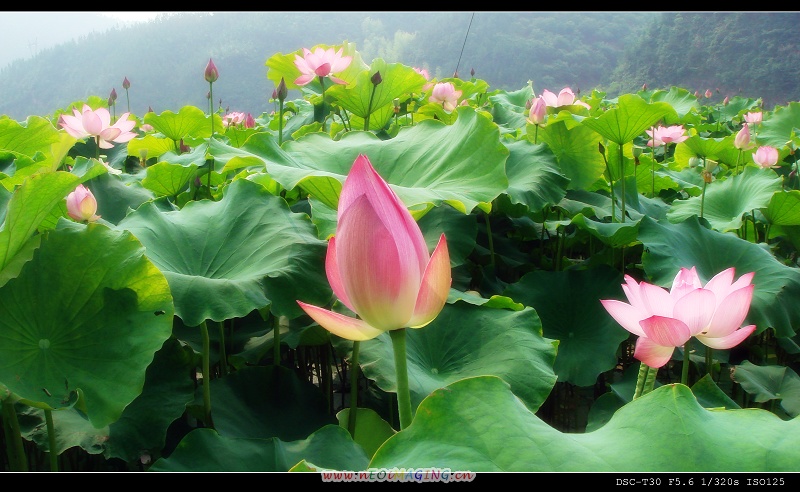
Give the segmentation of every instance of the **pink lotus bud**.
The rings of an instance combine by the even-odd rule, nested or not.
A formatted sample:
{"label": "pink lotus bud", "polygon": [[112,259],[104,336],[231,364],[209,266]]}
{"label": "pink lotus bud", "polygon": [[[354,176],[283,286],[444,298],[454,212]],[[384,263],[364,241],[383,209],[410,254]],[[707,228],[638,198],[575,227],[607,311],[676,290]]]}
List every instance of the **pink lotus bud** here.
{"label": "pink lotus bud", "polygon": [[729,104],[730,100],[729,96],[726,96],[723,101],[723,105],[727,106]]}
{"label": "pink lotus bud", "polygon": [[533,124],[540,125],[544,123],[546,119],[547,113],[547,104],[541,96],[536,98],[533,102],[529,112],[528,121]]}
{"label": "pink lotus bud", "polygon": [[735,137],[734,141],[734,145],[737,149],[744,150],[750,147],[751,140],[750,135],[749,127],[747,123],[744,123],[742,127]]}
{"label": "pink lotus bud", "polygon": [[122,84],[123,88],[126,90],[130,88],[130,81],[125,77]]}
{"label": "pink lotus bud", "polygon": [[204,77],[207,82],[212,83],[219,79],[219,72],[212,59],[210,59],[205,69],[204,73]]}
{"label": "pink lotus bud", "polygon": [[245,118],[244,121],[244,127],[247,128],[254,128],[255,126],[255,120],[251,113],[247,113]]}
{"label": "pink lotus bud", "polygon": [[115,88],[112,88],[109,98],[110,101],[116,101],[117,97],[118,97]]}
{"label": "pink lotus bud", "polygon": [[74,191],[67,196],[66,201],[68,215],[78,222],[88,222],[95,221],[101,217],[96,215],[97,207],[97,202],[94,196],[90,190],[82,184],[79,184]]}
{"label": "pink lotus bud", "polygon": [[648,90],[647,89],[647,84],[645,83],[643,83],[641,90],[644,91]]}
{"label": "pink lotus bud", "polygon": [[377,71],[370,79],[373,85],[377,86],[378,85],[382,82],[382,78],[380,72],[381,71]]}
{"label": "pink lotus bud", "polygon": [[475,75],[475,69],[473,68],[472,67],[470,73],[471,77],[474,77]]}
{"label": "pink lotus bud", "polygon": [[704,94],[705,98],[711,98],[713,94],[710,89],[707,89]]}
{"label": "pink lotus bud", "polygon": [[288,94],[288,90],[285,81],[283,77],[281,77],[281,79],[277,87],[277,97],[280,101],[284,101],[286,98]]}

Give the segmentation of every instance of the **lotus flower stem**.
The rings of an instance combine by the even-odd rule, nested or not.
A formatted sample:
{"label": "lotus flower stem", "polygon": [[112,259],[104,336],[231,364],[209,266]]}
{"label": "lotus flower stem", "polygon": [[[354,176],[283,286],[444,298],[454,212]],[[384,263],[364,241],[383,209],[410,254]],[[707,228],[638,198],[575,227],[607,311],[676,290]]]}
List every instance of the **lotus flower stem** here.
{"label": "lotus flower stem", "polygon": [[611,205],[611,210],[612,222],[616,222],[615,205],[614,176],[614,175],[608,162],[605,152],[605,148],[602,143],[598,143],[599,151],[603,158],[609,178],[610,185]]}
{"label": "lotus flower stem", "polygon": [[657,373],[657,369],[649,367],[648,365],[642,362],[640,365],[637,381],[633,398],[634,400],[650,392],[654,388],[655,380]]}
{"label": "lotus flower stem", "polygon": [[326,110],[325,95],[325,90],[324,77],[322,76],[318,76],[321,87],[322,103],[322,129],[323,133],[325,130],[325,122],[327,118]]}
{"label": "lotus flower stem", "polygon": [[702,220],[703,217],[704,211],[704,205],[705,193],[707,185],[707,184],[704,179],[701,197],[700,209],[700,213],[699,216]]}
{"label": "lotus flower stem", "polygon": [[222,375],[228,375],[228,370],[226,349],[224,321],[218,322],[220,340],[219,344],[220,356],[220,370]]}
{"label": "lotus flower stem", "polygon": [[489,248],[490,252],[490,263],[493,269],[494,269],[496,265],[495,256],[495,252],[493,242],[493,238],[491,230],[489,213],[485,212],[485,218],[486,230],[488,241]]}
{"label": "lotus flower stem", "polygon": [[283,122],[284,106],[282,98],[279,102],[279,138],[278,142],[279,146],[282,144],[283,128]]}
{"label": "lotus flower stem", "polygon": [[13,404],[9,398],[2,400],[2,419],[4,426],[4,431],[6,438],[6,445],[9,461],[10,471],[29,471],[24,446],[16,413]]}
{"label": "lotus flower stem", "polygon": [[705,355],[706,373],[713,377],[713,349],[710,347],[706,347]]}
{"label": "lotus flower stem", "polygon": [[56,443],[55,432],[52,414],[52,410],[45,409],[44,412],[48,436],[48,452],[50,467],[51,471],[56,472],[58,471],[58,456]]}
{"label": "lotus flower stem", "polygon": [[359,364],[358,362],[360,346],[360,341],[354,341],[350,363],[351,368],[350,377],[350,398],[348,420],[348,430],[353,438],[355,440],[356,423],[357,419],[358,397]]}
{"label": "lotus flower stem", "polygon": [[623,156],[623,146],[621,145],[617,148],[619,148],[619,159],[621,174],[621,222],[624,223],[625,222],[626,210],[625,184],[625,174]]}
{"label": "lotus flower stem", "polygon": [[683,351],[683,360],[681,376],[681,384],[688,385],[688,377],[690,361],[690,350],[689,343],[688,341],[684,344]]}
{"label": "lotus flower stem", "polygon": [[369,101],[368,103],[367,112],[366,116],[364,120],[364,131],[369,131],[369,126],[370,116],[372,109],[372,105],[375,93],[377,88],[377,84],[373,83]]}
{"label": "lotus flower stem", "polygon": [[403,328],[389,331],[393,346],[397,388],[398,410],[400,425],[400,430],[407,428],[410,424],[413,418],[408,379],[406,348],[406,329]]}
{"label": "lotus flower stem", "polygon": [[203,392],[204,414],[204,423],[206,427],[214,428],[211,416],[211,405],[210,382],[211,377],[210,372],[210,339],[206,321],[203,321],[200,326],[203,343],[202,364],[202,378]]}

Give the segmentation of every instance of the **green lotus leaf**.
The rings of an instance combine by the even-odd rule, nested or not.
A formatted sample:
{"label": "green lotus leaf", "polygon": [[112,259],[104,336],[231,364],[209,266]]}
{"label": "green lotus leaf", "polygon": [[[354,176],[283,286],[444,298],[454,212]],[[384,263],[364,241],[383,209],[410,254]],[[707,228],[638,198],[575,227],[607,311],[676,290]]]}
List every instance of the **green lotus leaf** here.
{"label": "green lotus leaf", "polygon": [[705,199],[701,196],[674,201],[666,216],[670,222],[680,222],[692,216],[700,217],[702,208],[702,215],[716,231],[725,232],[738,229],[742,224],[744,214],[750,213],[755,209],[766,208],[775,194],[781,190],[782,179],[771,170],[748,166],[742,173],[721,181],[717,180],[708,185],[705,192]]}
{"label": "green lotus leaf", "polygon": [[780,400],[782,406],[787,412],[789,416],[793,418],[800,414],[800,376],[788,366],[758,366],[746,360],[734,367],[733,378],[756,402],[764,402],[772,400]]}
{"label": "green lotus leaf", "polygon": [[541,142],[546,143],[556,157],[562,173],[570,180],[568,189],[585,189],[589,187],[602,177],[606,167],[603,157],[598,151],[598,145],[601,140],[600,136],[587,126],[579,125],[569,129],[566,123],[562,121],[548,122],[547,126],[541,128],[538,135]]}
{"label": "green lotus leaf", "polygon": [[545,271],[528,272],[516,283],[511,285],[504,291],[504,295],[535,309],[541,318],[543,335],[549,339],[558,340],[558,354],[554,368],[559,380],[569,382],[578,386],[589,386],[595,383],[600,373],[613,369],[617,362],[617,353],[620,343],[628,338],[629,334],[610,316],[600,303],[601,299],[619,299],[623,297],[621,287],[622,277],[614,268],[603,266],[589,270]]}
{"label": "green lotus leaf", "polygon": [[[381,418],[379,414],[370,408],[357,408],[357,414],[354,441],[360,445],[365,451],[368,456],[372,457],[380,446],[390,437],[396,433],[390,424]],[[340,427],[347,429],[349,420],[350,408],[345,408],[336,414]]]}
{"label": "green lotus leaf", "polygon": [[675,115],[675,110],[670,104],[663,102],[648,103],[642,97],[635,94],[623,94],[618,99],[618,106],[605,111],[598,116],[586,118],[582,123],[610,141],[619,145],[629,143],[649,129],[661,119],[669,115]]}
{"label": "green lotus leaf", "polygon": [[569,185],[569,179],[563,175],[550,149],[545,145],[534,145],[525,140],[506,143],[510,155],[506,162],[506,173],[510,182],[506,192],[512,203],[522,203],[531,211],[538,211],[549,205],[558,204],[566,194],[566,189]]}
{"label": "green lotus leaf", "polygon": [[791,190],[781,193],[774,193],[766,209],[762,211],[764,215],[771,224],[782,226],[795,226],[800,225],[800,190]]}
{"label": "green lotus leaf", "polygon": [[650,98],[650,102],[663,102],[669,104],[674,110],[673,114],[668,113],[664,117],[664,124],[669,125],[680,124],[683,119],[694,110],[698,109],[697,99],[686,89],[673,86],[668,91],[662,90],[654,90]]}
{"label": "green lotus leaf", "polygon": [[152,134],[148,134],[140,138],[136,138],[128,142],[127,147],[127,154],[141,159],[159,158],[168,152],[179,152],[180,139],[174,140],[169,138],[161,137]]}
{"label": "green lotus leaf", "polygon": [[796,334],[795,327],[800,326],[800,307],[796,301],[800,296],[800,270],[782,264],[767,250],[756,244],[741,240],[737,236],[710,230],[702,226],[697,217],[691,217],[678,224],[654,221],[646,217],[640,225],[639,238],[645,248],[642,258],[643,267],[651,282],[666,287],[670,285],[681,267],[696,267],[698,273],[705,283],[718,273],[730,267],[736,267],[736,278],[748,272],[756,272],[752,282],[755,286],[749,312],[745,324],[756,324],[758,333],[770,327],[774,329],[778,337],[792,337]]}
{"label": "green lotus leaf", "polygon": [[[145,378],[145,369],[153,360],[154,354],[171,334],[173,309],[169,287],[163,275],[145,256],[143,246],[129,232],[112,230],[100,224],[83,225],[63,220],[56,230],[48,231],[39,248],[17,276],[0,287],[0,305],[5,315],[0,320],[0,380],[26,404],[45,409],[58,409],[71,406],[73,394],[82,392],[86,414],[93,426],[99,428],[118,420],[125,407],[141,393]],[[47,293],[47,303],[39,302],[43,291]]]}
{"label": "green lotus leaf", "polygon": [[190,182],[197,174],[197,166],[193,164],[189,166],[184,166],[163,161],[147,167],[146,176],[141,182],[141,186],[154,192],[156,196],[176,196],[182,191],[187,188]]}
{"label": "green lotus leaf", "polygon": [[[785,421],[774,414],[761,409],[709,410],[701,406],[688,387],[680,384],[667,384],[621,407],[606,424],[595,431],[581,434],[562,433],[541,420],[516,397],[507,383],[492,375],[462,379],[435,391],[422,402],[411,425],[387,440],[370,461],[369,468],[445,468],[476,472],[779,472],[800,471],[800,452],[794,440],[786,438],[800,432],[800,419]],[[742,429],[758,429],[758,432],[742,432]]]}
{"label": "green lotus leaf", "polygon": [[789,102],[788,105],[776,107],[774,113],[764,120],[758,127],[758,139],[759,145],[768,145],[780,149],[786,145],[788,141],[798,134],[798,128],[800,128],[800,102]]}
{"label": "green lotus leaf", "polygon": [[207,472],[286,472],[299,463],[305,461],[311,462],[323,469],[348,470],[365,470],[369,460],[362,448],[352,441],[347,431],[335,425],[326,425],[305,439],[292,441],[285,441],[278,438],[261,439],[257,438],[233,438],[224,436],[211,429],[196,429],[187,434],[172,454],[167,458],[158,459],[148,470],[152,472],[196,472],[200,470]]}
{"label": "green lotus leaf", "polygon": [[188,137],[207,138],[212,135],[212,125],[218,132],[224,129],[221,116],[216,112],[210,117],[197,107],[193,106],[183,106],[177,114],[169,110],[157,115],[154,111],[146,113],[144,117],[144,123],[152,125],[154,129],[173,141],[177,142]]}
{"label": "green lotus leaf", "polygon": [[500,91],[493,95],[489,96],[489,100],[492,104],[491,109],[493,121],[506,130],[515,132],[517,129],[526,127],[528,112],[525,107],[527,102],[533,100],[534,94],[530,82],[526,86],[519,90],[510,92]]}
{"label": "green lotus leaf", "polygon": [[719,160],[726,152],[733,148],[733,135],[723,138],[708,138],[697,135],[692,135],[684,141],[676,144],[675,151],[675,159],[684,162],[688,162],[689,157],[695,156],[715,160]]}
{"label": "green lotus leaf", "polygon": [[38,116],[29,116],[24,125],[10,118],[0,118],[0,149],[6,150],[25,155],[32,156],[37,152],[47,152],[51,145],[59,142],[62,138],[59,132],[48,119]]}
{"label": "green lotus leaf", "polygon": [[196,326],[208,319],[216,321],[245,316],[252,311],[270,306],[275,314],[295,317],[301,314],[297,298],[322,306],[330,299],[330,290],[324,275],[324,259],[327,242],[317,239],[315,230],[305,214],[291,212],[284,200],[271,194],[260,185],[240,179],[229,185],[222,200],[216,202],[207,200],[190,202],[180,211],[160,211],[153,202],[142,205],[119,223],[118,228],[130,230],[147,248],[148,257],[164,272],[174,297],[176,314],[189,326]]}
{"label": "green lotus leaf", "polygon": [[572,218],[572,223],[576,225],[579,229],[584,230],[596,237],[605,244],[611,245],[613,247],[622,247],[634,244],[637,240],[638,226],[639,222],[630,221],[623,223],[605,223],[586,218],[583,214],[578,214]]}
{"label": "green lotus leaf", "polygon": [[[495,375],[509,382],[516,395],[534,411],[543,403],[555,383],[556,377],[552,370],[558,342],[542,337],[539,317],[533,309],[528,308],[521,311],[512,311],[458,302],[453,304],[447,304],[435,320],[421,329],[406,329],[408,374],[412,405],[413,409],[432,391],[463,378],[485,374]],[[392,343],[388,333],[383,333],[377,338],[360,343],[359,361],[364,375],[384,391],[396,393],[396,379]]]}
{"label": "green lotus leaf", "polygon": [[338,141],[333,141],[326,134],[312,133],[299,140],[285,142],[282,148],[278,148],[272,136],[265,134],[256,134],[238,151],[244,155],[256,155],[264,160],[268,173],[287,190],[299,185],[310,194],[332,208],[336,209],[341,185],[358,155],[365,154],[382,177],[386,180],[409,209],[429,208],[446,202],[463,213],[470,213],[477,205],[488,212],[492,200],[507,188],[508,181],[503,168],[509,153],[500,142],[498,129],[487,117],[480,115],[468,107],[459,107],[459,119],[451,126],[437,121],[426,120],[413,127],[401,129],[397,136],[388,140],[381,140],[370,132],[354,131],[347,133]]}
{"label": "green lotus leaf", "polygon": [[138,178],[133,178],[127,183],[124,178],[105,173],[85,183],[88,188],[92,191],[98,204],[97,213],[103,220],[117,225],[131,210],[136,210],[141,204],[156,199],[155,194],[150,190],[144,188]]}

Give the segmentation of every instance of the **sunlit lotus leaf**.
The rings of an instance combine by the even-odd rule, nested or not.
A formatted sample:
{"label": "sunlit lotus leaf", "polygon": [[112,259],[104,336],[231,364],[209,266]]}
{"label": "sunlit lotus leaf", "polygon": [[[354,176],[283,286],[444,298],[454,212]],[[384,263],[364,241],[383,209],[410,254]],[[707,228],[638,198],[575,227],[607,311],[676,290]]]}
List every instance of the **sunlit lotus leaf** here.
{"label": "sunlit lotus leaf", "polygon": [[163,161],[148,167],[146,176],[141,182],[143,187],[154,192],[156,196],[175,196],[189,186],[189,182],[197,175],[197,167],[194,165],[184,166]]}
{"label": "sunlit lotus leaf", "polygon": [[540,270],[525,274],[517,283],[510,285],[503,294],[535,309],[541,319],[543,334],[546,338],[558,340],[558,355],[556,359],[554,369],[559,379],[580,386],[589,386],[595,383],[600,373],[613,369],[617,362],[617,353],[620,343],[628,338],[629,334],[610,316],[600,303],[600,299],[625,299],[620,286],[623,278],[614,268],[604,266],[586,270],[548,271]]}
{"label": "sunlit lotus leaf", "polygon": [[598,145],[601,141],[601,137],[589,127],[580,125],[571,129],[563,122],[548,122],[547,126],[540,128],[538,135],[540,142],[546,143],[556,157],[562,173],[570,180],[568,189],[586,189],[602,177],[606,169],[605,161],[598,150]]}
{"label": "sunlit lotus leaf", "polygon": [[583,190],[568,190],[566,196],[559,202],[558,207],[565,210],[570,217],[579,214],[589,217],[593,217],[601,219],[611,217],[611,201],[609,197],[598,193],[590,192]]}
{"label": "sunlit lotus leaf", "polygon": [[152,134],[148,134],[140,138],[135,138],[127,143],[127,151],[128,155],[136,157],[140,159],[145,158],[145,160],[152,158],[158,158],[168,152],[179,152],[180,138],[177,141],[170,138],[160,137]]}
{"label": "sunlit lotus leaf", "polygon": [[509,152],[509,156],[506,162],[506,172],[509,182],[507,193],[512,203],[522,203],[531,211],[538,211],[549,205],[557,204],[566,194],[566,189],[569,184],[569,180],[561,171],[552,152],[548,146],[543,144],[535,145],[525,140],[506,143]]}
{"label": "sunlit lotus leaf", "polygon": [[667,115],[675,114],[675,110],[670,104],[663,102],[649,103],[636,94],[623,94],[618,99],[617,107],[608,110],[595,117],[585,118],[582,123],[610,141],[620,146],[631,142]]}
{"label": "sunlit lotus leaf", "polygon": [[[239,155],[255,155],[264,160],[267,172],[286,189],[292,189],[298,185],[331,208],[336,208],[341,185],[358,155],[366,154],[380,175],[388,182],[409,209],[428,208],[446,202],[463,213],[469,213],[477,206],[488,211],[492,200],[507,188],[508,181],[503,168],[509,152],[499,141],[499,130],[488,118],[478,114],[471,107],[460,107],[458,121],[452,125],[445,125],[438,121],[426,120],[413,127],[401,129],[397,136],[389,140],[381,140],[370,132],[355,131],[347,133],[338,141],[333,141],[325,134],[313,133],[299,140],[284,143],[283,148],[278,148],[274,136],[256,133],[239,151]],[[209,151],[218,159],[215,146]]]}
{"label": "sunlit lotus leaf", "polygon": [[[448,303],[435,320],[421,329],[406,329],[408,375],[412,404],[414,408],[432,391],[462,378],[486,374],[495,375],[509,382],[516,395],[534,411],[543,403],[557,380],[553,368],[558,342],[542,337],[539,317],[533,309],[515,311],[474,305],[464,302]],[[361,342],[359,359],[364,375],[384,391],[396,392],[395,371],[392,343],[388,333],[384,333],[377,338]]]}
{"label": "sunlit lotus leaf", "polygon": [[772,170],[748,166],[742,173],[724,180],[715,180],[707,186],[704,200],[702,196],[689,198],[685,200],[675,200],[667,214],[667,218],[673,223],[685,220],[689,217],[695,216],[700,217],[702,204],[702,215],[716,231],[725,232],[738,229],[742,224],[744,214],[749,214],[755,209],[761,209],[767,207],[774,195],[781,190],[782,179]]}
{"label": "sunlit lotus leaf", "polygon": [[187,203],[183,209],[176,211],[161,211],[151,202],[143,205],[120,221],[118,228],[130,230],[147,248],[147,256],[164,272],[175,300],[175,311],[186,325],[195,326],[208,319],[217,321],[244,316],[254,310],[269,307],[275,314],[296,317],[302,312],[295,301],[300,298],[312,303],[325,304],[331,296],[324,274],[324,259],[327,242],[317,239],[315,229],[306,215],[291,212],[284,200],[271,194],[258,184],[240,178],[229,185],[220,201],[201,200]]}
{"label": "sunlit lotus leaf", "polygon": [[635,167],[637,185],[637,189],[643,194],[648,197],[658,197],[660,192],[664,190],[679,190],[682,188],[669,173],[669,169],[664,163],[658,162],[654,162],[650,154],[639,156],[640,164]]}
{"label": "sunlit lotus leaf", "polygon": [[45,152],[54,144],[61,140],[60,132],[54,127],[50,120],[39,116],[29,116],[26,121],[22,124],[10,118],[0,118],[0,149],[11,151],[21,154],[32,156],[37,152]]}
{"label": "sunlit lotus leaf", "polygon": [[788,366],[758,366],[746,360],[742,364],[736,365],[732,374],[734,381],[740,384],[755,402],[761,403],[772,400],[778,400],[789,416],[793,418],[800,414],[800,376]]}
{"label": "sunlit lotus leaf", "polygon": [[[197,138],[206,138],[212,136],[212,120],[201,110],[194,106],[184,106],[177,113],[167,110],[158,115],[154,112],[147,112],[144,117],[144,123],[152,125],[154,129],[175,142],[190,136]],[[213,113],[212,118],[215,131],[220,133],[224,129],[222,119],[218,113]]]}
{"label": "sunlit lotus leaf", "polygon": [[800,133],[800,102],[790,102],[785,106],[776,107],[774,113],[767,118],[766,116],[763,122],[757,125],[759,145],[768,145],[780,149],[785,146],[790,139]]}
{"label": "sunlit lotus leaf", "polygon": [[[153,361],[146,371],[145,384],[141,394],[125,408],[119,420],[101,428],[95,428],[74,408],[52,413],[58,454],[71,447],[78,446],[90,454],[102,454],[107,458],[119,458],[125,461],[136,462],[142,454],[156,452],[164,447],[167,428],[186,411],[186,404],[194,400],[194,383],[188,374],[195,366],[190,349],[181,346],[178,340],[172,338],[167,340],[162,348],[156,353]],[[49,445],[43,410],[30,407],[19,417],[23,437],[34,441],[46,451]],[[152,408],[158,408],[159,412],[152,412]]]}
{"label": "sunlit lotus leaf", "polygon": [[793,337],[796,332],[795,327],[800,326],[800,306],[797,301],[800,296],[800,270],[786,266],[760,245],[741,240],[737,236],[710,230],[702,226],[697,217],[690,217],[683,222],[676,224],[644,218],[639,228],[639,238],[645,248],[642,258],[643,268],[652,283],[666,287],[670,286],[680,267],[696,267],[698,274],[705,282],[728,267],[735,267],[737,277],[748,272],[756,272],[752,282],[755,286],[752,300],[745,324],[756,324],[758,333],[772,326],[778,337]]}
{"label": "sunlit lotus leaf", "polygon": [[[389,116],[393,114],[393,99],[398,98],[407,99],[409,93],[418,92],[425,83],[425,78],[410,67],[399,63],[386,63],[383,59],[378,58],[373,60],[371,66],[357,75],[354,86],[331,85],[326,91],[326,96],[331,95],[343,109],[352,113],[362,119],[386,106],[390,109],[383,118],[370,117],[370,129],[380,129],[388,122]],[[380,73],[382,80],[381,84],[375,85],[371,80],[376,73]]]}
{"label": "sunlit lotus leaf", "polygon": [[[354,437],[354,441],[360,445],[365,451],[368,457],[372,457],[380,446],[390,437],[396,433],[389,423],[382,419],[378,413],[369,408],[358,408]],[[347,429],[349,420],[350,408],[345,408],[336,414],[340,427]]]}
{"label": "sunlit lotus leaf", "polygon": [[[112,230],[100,224],[83,225],[63,220],[57,230],[49,231],[31,260],[24,265],[19,275],[0,287],[0,307],[5,314],[0,320],[0,380],[26,404],[47,410],[68,407],[75,392],[82,392],[87,417],[94,427],[102,427],[118,420],[125,407],[142,392],[147,366],[152,362],[154,354],[171,334],[173,309],[169,287],[163,275],[144,255],[144,247],[129,232]],[[48,303],[38,302],[43,292],[47,293]]]}
{"label": "sunlit lotus leaf", "polygon": [[719,160],[722,155],[733,147],[733,135],[722,138],[707,138],[697,135],[693,135],[684,141],[676,144],[675,151],[675,158],[683,160],[682,156],[689,156],[684,160],[688,162],[688,157],[695,156],[715,160]]}
{"label": "sunlit lotus leaf", "polygon": [[[685,472],[800,471],[800,452],[794,440],[785,438],[800,432],[800,419],[785,421],[774,414],[761,409],[707,410],[700,405],[688,387],[678,384],[665,385],[627,404],[616,412],[608,423],[595,431],[581,434],[559,432],[527,409],[502,380],[491,376],[481,376],[458,381],[435,391],[421,403],[410,426],[387,440],[368,464],[372,468],[415,468],[434,467],[477,472]],[[758,432],[742,432],[742,429],[758,429]]]}
{"label": "sunlit lotus leaf", "polygon": [[366,470],[369,458],[360,446],[353,441],[346,430],[334,425],[325,425],[306,439],[291,441],[287,441],[276,438],[232,438],[207,428],[196,429],[188,433],[169,457],[158,460],[147,470],[153,472],[196,472],[200,469],[204,472],[286,472],[299,463],[306,461],[325,469],[348,470]]}
{"label": "sunlit lotus leaf", "polygon": [[[721,121],[728,121],[733,120],[736,122],[738,116],[749,111],[755,111],[760,110],[759,103],[756,99],[743,97],[738,95],[730,98],[726,105],[718,106],[714,109],[715,118]],[[738,118],[738,122],[743,121],[742,118]]]}
{"label": "sunlit lotus leaf", "polygon": [[762,210],[764,215],[770,223],[774,225],[793,226],[800,225],[800,190],[787,190],[789,191],[778,193],[774,193],[766,209]]}
{"label": "sunlit lotus leaf", "polygon": [[[279,84],[282,77],[288,89],[296,89],[301,88],[293,82],[302,74],[294,63],[296,55],[303,56],[303,50],[300,48],[295,51],[285,54],[278,52],[269,57],[265,63],[268,68],[267,77],[277,87]],[[323,49],[334,48],[334,52],[341,48],[343,56],[349,56],[353,57],[349,66],[344,70],[335,74],[339,78],[348,82],[348,87],[352,84],[360,72],[368,68],[361,58],[361,54],[357,51],[355,43],[350,43],[345,40],[343,43],[334,45],[320,44],[305,47],[313,52],[318,47]],[[320,83],[315,79],[304,88],[310,87],[320,94]],[[331,86],[332,82],[326,80],[326,88]]]}
{"label": "sunlit lotus leaf", "polygon": [[33,175],[21,186],[16,189],[7,204],[5,220],[0,231],[0,271],[5,266],[37,229],[43,220],[47,218],[52,209],[60,203],[79,184],[92,176],[79,177],[70,173],[59,171],[51,173],[42,173]]}
{"label": "sunlit lotus leaf", "polygon": [[668,113],[664,116],[663,124],[668,126],[682,123],[682,119],[688,114],[697,109],[699,105],[696,98],[686,89],[673,86],[668,91],[662,90],[655,90],[651,95],[650,102],[663,102],[669,104],[675,111]]}
{"label": "sunlit lotus leaf", "polygon": [[462,292],[452,288],[451,287],[447,302],[451,304],[461,301],[477,306],[484,306],[489,308],[502,309],[509,309],[515,311],[520,311],[526,308],[522,303],[521,304],[506,296],[494,295],[487,299],[482,297],[476,292]]}
{"label": "sunlit lotus leaf", "polygon": [[241,438],[250,437],[265,438],[274,437],[285,440],[304,439],[324,425],[337,423],[336,418],[328,413],[326,401],[320,388],[305,380],[300,379],[292,370],[279,366],[247,366],[224,378],[218,378],[211,381],[212,406],[211,410],[215,428],[223,436]]}

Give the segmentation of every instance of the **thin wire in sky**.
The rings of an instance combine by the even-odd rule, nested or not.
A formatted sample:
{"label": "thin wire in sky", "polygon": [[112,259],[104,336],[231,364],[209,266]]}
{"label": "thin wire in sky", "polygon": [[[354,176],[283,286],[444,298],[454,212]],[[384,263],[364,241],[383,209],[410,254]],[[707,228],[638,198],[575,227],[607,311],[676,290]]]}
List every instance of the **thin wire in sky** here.
{"label": "thin wire in sky", "polygon": [[454,76],[458,73],[458,69],[460,65],[460,63],[466,43],[468,37],[472,22],[474,18],[475,13],[473,11],[467,30],[464,41],[462,45],[461,53],[460,53],[456,68],[454,72]]}

